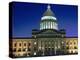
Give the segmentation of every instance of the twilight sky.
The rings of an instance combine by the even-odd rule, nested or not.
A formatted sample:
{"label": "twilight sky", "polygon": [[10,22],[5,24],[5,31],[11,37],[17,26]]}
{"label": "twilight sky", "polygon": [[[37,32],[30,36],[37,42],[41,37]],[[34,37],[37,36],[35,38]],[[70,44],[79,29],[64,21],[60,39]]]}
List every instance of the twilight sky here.
{"label": "twilight sky", "polygon": [[[44,12],[46,11],[47,7],[48,4],[42,4],[38,3],[40,4],[36,3],[37,4],[32,3],[18,2],[14,2],[12,8],[13,6],[12,13],[12,21],[13,27],[12,25],[13,29],[13,32],[12,30],[13,34],[13,37],[31,37],[32,33],[32,29],[39,29],[40,25],[41,17],[42,17]],[[54,5],[50,4],[51,8],[51,9],[55,15],[57,19],[58,23],[59,30],[60,29],[65,29],[66,31],[66,36],[78,36],[78,7],[77,6],[67,5],[58,5],[52,4]]]}

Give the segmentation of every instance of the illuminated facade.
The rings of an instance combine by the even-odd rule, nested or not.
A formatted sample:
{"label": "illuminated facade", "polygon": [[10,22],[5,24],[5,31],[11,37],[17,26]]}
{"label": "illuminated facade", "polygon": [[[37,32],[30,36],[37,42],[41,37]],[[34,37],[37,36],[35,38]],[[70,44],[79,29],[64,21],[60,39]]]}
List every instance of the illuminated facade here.
{"label": "illuminated facade", "polygon": [[71,53],[75,54],[78,53],[78,41],[77,40],[79,39],[74,37],[72,38],[67,37],[65,41],[66,47],[66,53]]}
{"label": "illuminated facade", "polygon": [[14,56],[30,56],[31,55],[32,45],[32,39],[26,38],[28,39],[13,39],[12,45],[13,49],[12,47],[13,55]]}
{"label": "illuminated facade", "polygon": [[58,27],[57,19],[51,9],[50,4],[49,6],[48,4],[47,9],[41,18],[40,26],[40,30],[36,29],[33,29],[32,32],[32,37],[25,38],[21,38],[15,37],[11,39],[10,38],[10,42],[9,46],[10,45],[9,49],[10,51],[9,56],[14,58],[15,57],[27,57],[42,56],[47,56],[62,55],[73,54],[77,54],[78,52],[78,38],[76,37],[72,37],[70,38],[65,36],[66,34],[65,30],[63,29],[59,30]]}

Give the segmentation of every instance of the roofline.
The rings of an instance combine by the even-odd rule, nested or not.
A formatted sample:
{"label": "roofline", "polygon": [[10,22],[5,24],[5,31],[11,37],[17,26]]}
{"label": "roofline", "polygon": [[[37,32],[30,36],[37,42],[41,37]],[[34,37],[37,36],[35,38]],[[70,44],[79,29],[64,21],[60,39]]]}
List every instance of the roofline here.
{"label": "roofline", "polygon": [[79,38],[76,36],[66,36],[68,37],[64,37],[67,38]]}
{"label": "roofline", "polygon": [[[12,39],[33,39],[33,37],[12,37]],[[76,36],[71,36],[69,37],[64,37],[67,38],[79,38]]]}
{"label": "roofline", "polygon": [[31,37],[12,37],[12,39],[34,39]]}

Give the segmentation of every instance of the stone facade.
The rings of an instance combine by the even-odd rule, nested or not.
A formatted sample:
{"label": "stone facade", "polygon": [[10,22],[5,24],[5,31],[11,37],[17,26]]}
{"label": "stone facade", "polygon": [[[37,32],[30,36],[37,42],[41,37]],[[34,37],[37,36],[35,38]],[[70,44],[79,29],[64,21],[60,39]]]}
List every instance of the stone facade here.
{"label": "stone facade", "polygon": [[[12,39],[12,43],[10,44],[13,44],[9,47],[11,48],[10,53],[11,51],[10,56],[15,57],[27,57],[42,56],[47,56],[62,55],[73,54],[77,54],[78,52],[78,38],[76,37],[65,37],[65,34],[64,33],[60,35],[59,31],[58,33],[53,30],[50,30],[46,31],[48,30],[41,31],[37,30],[33,30],[32,33],[32,37],[28,38],[14,38]],[[51,34],[52,32],[53,35],[49,35],[49,32]],[[55,34],[57,35],[55,37],[54,33]]]}

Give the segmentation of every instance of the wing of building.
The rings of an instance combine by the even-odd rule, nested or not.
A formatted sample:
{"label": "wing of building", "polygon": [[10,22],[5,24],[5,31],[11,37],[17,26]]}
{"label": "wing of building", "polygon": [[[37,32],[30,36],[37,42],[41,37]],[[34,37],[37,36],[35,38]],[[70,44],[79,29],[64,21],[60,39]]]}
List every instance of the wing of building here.
{"label": "wing of building", "polygon": [[78,38],[76,37],[66,37],[66,33],[65,29],[63,29],[59,30],[58,28],[58,24],[57,19],[55,15],[51,9],[50,5],[48,5],[47,8],[48,9],[44,12],[42,18],[41,16],[40,29],[33,29],[32,32],[32,37],[21,38],[15,37],[11,39],[10,38],[9,50],[10,54],[9,52],[9,56],[14,58],[15,57],[27,57],[42,56],[47,56],[62,55],[73,54],[77,54],[78,52]]}

